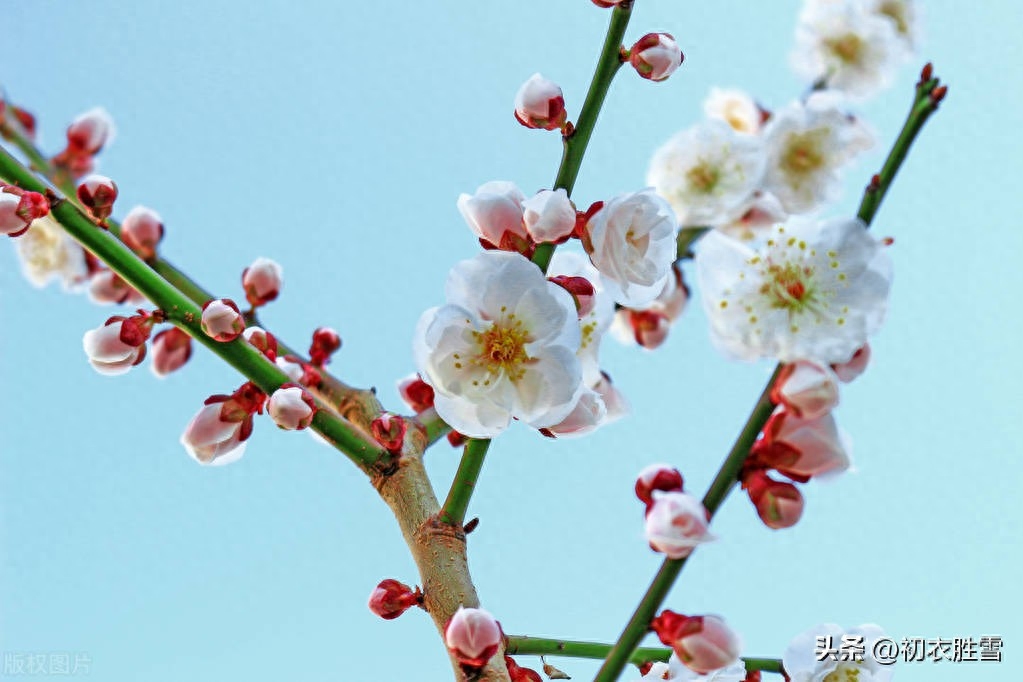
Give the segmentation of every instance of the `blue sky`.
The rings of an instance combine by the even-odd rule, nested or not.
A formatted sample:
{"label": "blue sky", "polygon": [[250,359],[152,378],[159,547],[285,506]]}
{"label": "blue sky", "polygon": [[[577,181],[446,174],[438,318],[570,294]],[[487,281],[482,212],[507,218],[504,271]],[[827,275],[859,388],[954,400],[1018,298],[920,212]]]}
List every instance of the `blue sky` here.
{"label": "blue sky", "polygon": [[[167,226],[164,254],[219,295],[240,297],[240,271],[257,256],[271,256],[285,267],[286,288],[263,316],[273,330],[299,347],[323,323],[339,329],[346,343],[331,367],[351,383],[377,386],[386,405],[400,407],[393,382],[411,371],[410,335],[421,311],[440,302],[447,268],[478,250],[455,207],[457,195],[491,179],[512,179],[527,191],[549,186],[561,154],[558,136],[521,129],[510,114],[516,88],[536,70],[562,84],[573,117],[585,93],[608,16],[588,2],[262,3],[78,3],[38,0],[5,6],[8,34],[0,44],[0,79],[11,97],[39,115],[45,149],[57,151],[67,120],[96,104],[111,110],[120,131],[100,167],[120,184],[119,213],[140,202],[159,210]],[[10,248],[0,255],[0,652],[86,652],[94,678],[105,680],[448,680],[448,664],[428,618],[415,612],[389,623],[370,616],[364,601],[380,578],[416,582],[415,570],[387,509],[347,459],[305,437],[259,422],[245,458],[228,468],[200,468],[184,454],[177,437],[206,396],[235,389],[242,379],[201,350],[181,373],[159,383],[144,368],[114,380],[94,373],[81,353],[80,336],[113,313],[56,290],[35,291],[22,278]],[[923,49],[890,90],[861,108],[881,143],[847,174],[843,198],[828,215],[849,214],[902,122],[919,65],[930,58],[952,92],[914,150],[874,225],[879,234],[894,236],[895,283],[888,322],[876,339],[871,370],[844,392],[837,418],[853,438],[856,473],[806,487],[807,513],[794,530],[767,531],[742,495],[731,497],[713,525],[721,541],[698,550],[666,604],[679,612],[722,614],[743,635],[749,656],[780,656],[790,637],[817,622],[879,623],[896,638],[1002,635],[1007,663],[899,665],[896,680],[1009,680],[1020,642],[1021,418],[1018,342],[1023,242],[1013,188],[1022,171],[1019,11],[1012,3],[961,4],[938,0],[925,7]],[[634,473],[653,460],[676,463],[695,492],[706,488],[772,367],[730,363],[712,351],[699,305],[693,305],[662,348],[652,354],[607,343],[602,362],[633,403],[632,416],[585,440],[552,442],[517,427],[494,443],[469,513],[482,519],[468,550],[483,603],[511,633],[600,640],[614,639],[661,561],[644,546],[641,507],[631,494]],[[580,205],[641,187],[650,154],[665,138],[695,121],[711,85],[746,87],[769,106],[780,107],[805,88],[787,66],[798,2],[637,0],[629,40],[653,29],[673,32],[687,56],[682,69],[666,83],[650,84],[624,69],[612,88],[576,188]],[[445,493],[458,453],[440,445],[426,456],[436,489]],[[557,664],[579,680],[593,675],[595,664],[564,659]]]}

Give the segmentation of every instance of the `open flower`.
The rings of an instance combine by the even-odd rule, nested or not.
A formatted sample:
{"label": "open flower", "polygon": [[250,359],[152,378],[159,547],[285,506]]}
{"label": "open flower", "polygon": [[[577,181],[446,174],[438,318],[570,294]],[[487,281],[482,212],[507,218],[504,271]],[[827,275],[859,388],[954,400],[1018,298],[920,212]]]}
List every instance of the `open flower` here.
{"label": "open flower", "polygon": [[881,243],[874,239],[858,219],[835,219],[819,223],[805,219],[794,219],[777,228],[759,252],[715,230],[703,237],[696,260],[700,289],[715,345],[727,355],[746,360],[768,357],[787,362],[805,359],[827,364],[846,362],[880,326],[885,315],[891,279],[891,263]]}
{"label": "open flower", "polygon": [[46,286],[52,279],[59,279],[67,290],[84,282],[88,273],[84,250],[63,229],[51,214],[33,221],[27,232],[20,236],[15,243],[25,277],[36,287]]}
{"label": "open flower", "polygon": [[[837,680],[853,682],[888,682],[892,675],[891,666],[879,663],[872,654],[875,642],[886,635],[876,624],[864,624],[847,630],[832,622],[812,627],[793,638],[783,655],[783,667],[791,682],[813,682]],[[847,656],[839,656],[837,650],[841,647],[844,637],[861,638],[865,648],[861,661],[843,660]],[[837,653],[833,656],[819,654],[821,641],[830,643]]]}
{"label": "open flower", "polygon": [[506,428],[513,417],[535,428],[546,428],[563,420],[573,409],[581,379],[580,363],[576,356],[581,337],[576,308],[570,293],[548,280],[536,266],[518,253],[487,251],[453,267],[446,284],[447,305],[426,311],[419,320],[414,339],[414,354],[420,375],[435,391],[434,406],[441,417],[456,430],[468,436],[486,438],[495,436]]}
{"label": "open flower", "polygon": [[754,135],[760,132],[765,114],[752,97],[744,91],[736,89],[726,89],[713,87],[703,103],[704,114],[709,118],[723,120],[735,131],[744,134]]}

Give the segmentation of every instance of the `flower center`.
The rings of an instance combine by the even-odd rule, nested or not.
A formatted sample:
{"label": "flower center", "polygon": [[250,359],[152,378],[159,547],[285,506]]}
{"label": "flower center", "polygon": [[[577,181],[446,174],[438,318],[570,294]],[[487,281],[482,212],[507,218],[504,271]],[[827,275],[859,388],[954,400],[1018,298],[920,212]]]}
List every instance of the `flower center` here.
{"label": "flower center", "polygon": [[813,272],[812,268],[807,267],[803,268],[793,263],[786,263],[782,265],[769,265],[766,271],[771,280],[762,286],[763,293],[768,294],[772,299],[771,307],[797,310],[810,303],[814,293],[807,287]]}
{"label": "flower center", "polygon": [[530,360],[525,348],[530,339],[528,332],[513,312],[502,320],[494,322],[490,328],[481,332],[473,330],[472,335],[479,348],[474,363],[493,373],[505,372],[512,381],[520,379],[524,374],[523,364]]}
{"label": "flower center", "polygon": [[861,669],[859,665],[855,664],[847,664],[843,663],[835,670],[823,678],[822,682],[859,682]]}
{"label": "flower center", "polygon": [[687,180],[691,186],[699,192],[705,194],[711,193],[719,183],[721,173],[719,169],[706,161],[702,161],[685,173]]}
{"label": "flower center", "polygon": [[859,63],[862,59],[865,45],[863,40],[855,34],[850,33],[842,36],[830,39],[825,41],[825,45],[830,52],[841,61],[846,64],[854,64]]}
{"label": "flower center", "polygon": [[787,175],[799,181],[824,166],[825,157],[822,151],[823,141],[826,131],[818,129],[802,133],[791,133],[788,137],[787,143],[780,165]]}

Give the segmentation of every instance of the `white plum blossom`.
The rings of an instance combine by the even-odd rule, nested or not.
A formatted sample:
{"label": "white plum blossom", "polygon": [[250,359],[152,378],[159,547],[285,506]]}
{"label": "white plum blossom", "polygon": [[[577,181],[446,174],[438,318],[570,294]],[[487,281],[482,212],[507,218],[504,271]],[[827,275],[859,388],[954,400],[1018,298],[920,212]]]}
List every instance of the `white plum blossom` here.
{"label": "white plum blossom", "polygon": [[514,183],[507,181],[490,181],[480,186],[473,195],[462,193],[457,200],[457,207],[468,225],[475,235],[495,246],[505,247],[516,242],[524,243],[529,239],[523,215],[523,203],[526,197]]}
{"label": "white plum blossom", "polygon": [[699,285],[714,344],[727,356],[750,361],[765,356],[785,362],[812,359],[824,364],[845,363],[880,326],[885,315],[892,275],[891,263],[882,243],[872,237],[859,219],[833,219],[819,223],[803,218],[778,226],[760,250],[713,230],[701,240],[696,262]]}
{"label": "white plum blossom", "polygon": [[844,0],[831,2],[809,2],[800,15],[796,33],[796,46],[792,56],[792,63],[797,72],[809,80],[826,82],[827,87],[839,90],[853,97],[864,98],[874,94],[889,84],[895,70],[906,54],[906,44],[900,39],[896,21],[885,14],[873,11],[864,0]]}
{"label": "white plum blossom", "polygon": [[[892,676],[892,666],[879,663],[873,654],[874,644],[886,634],[877,624],[864,624],[847,630],[832,622],[812,627],[793,638],[782,657],[783,667],[791,682],[820,682],[836,680],[843,682],[889,682]],[[861,661],[849,660],[834,660],[852,657],[837,656],[833,659],[827,655],[820,661],[818,638],[830,638],[833,648],[839,649],[846,636],[861,638],[864,644],[864,652]]]}
{"label": "white plum blossom", "polygon": [[739,134],[728,124],[721,120],[709,119],[675,135],[655,152],[647,175],[647,183],[656,189],[657,193],[669,202],[682,226],[713,226],[726,223],[740,216],[762,179],[765,165],[763,146],[759,137]]}
{"label": "white plum blossom", "polygon": [[783,208],[790,213],[807,213],[835,199],[841,186],[838,171],[858,155],[873,145],[873,135],[860,121],[841,110],[838,105],[841,100],[832,92],[815,93],[806,103],[795,102],[775,114],[764,131],[767,161],[763,187],[779,199]]}
{"label": "white plum blossom", "polygon": [[784,208],[778,198],[771,193],[760,190],[756,192],[745,207],[745,211],[737,218],[728,223],[716,226],[717,229],[735,238],[748,241],[756,238],[768,229],[786,220],[789,214]]}
{"label": "white plum blossom", "polygon": [[556,242],[568,237],[574,231],[576,220],[576,210],[566,191],[560,188],[555,190],[542,190],[532,197],[521,202],[524,226],[532,239],[537,243]]}
{"label": "white plum blossom", "polygon": [[488,251],[454,266],[444,287],[448,304],[424,312],[417,326],[413,346],[418,372],[435,391],[434,406],[441,417],[457,431],[471,437],[490,438],[503,431],[513,417],[539,429],[557,424],[574,409],[582,376],[577,354],[581,336],[575,304],[569,292],[546,279],[540,269],[519,253]]}
{"label": "white plum blossom", "polygon": [[742,660],[737,661],[726,667],[703,674],[694,671],[685,666],[674,652],[667,663],[659,662],[654,664],[648,672],[638,682],[660,682],[664,680],[674,682],[742,682],[746,679],[747,671]]}
{"label": "white plum blossom", "polygon": [[671,207],[651,189],[620,195],[606,202],[588,221],[583,238],[583,243],[592,263],[599,272],[608,291],[616,302],[628,306],[637,306],[650,302],[660,293],[671,274],[671,266],[675,259],[678,228]]}
{"label": "white plum blossom", "polygon": [[44,287],[53,279],[59,279],[65,289],[75,288],[86,280],[88,273],[84,250],[63,229],[50,214],[32,222],[28,230],[17,239],[15,244],[22,266],[23,273],[30,283],[37,287]]}
{"label": "white plum blossom", "polygon": [[755,135],[759,133],[762,127],[764,115],[761,109],[751,95],[740,89],[726,89],[713,87],[703,103],[704,114],[709,118],[725,121],[735,131],[742,134]]}

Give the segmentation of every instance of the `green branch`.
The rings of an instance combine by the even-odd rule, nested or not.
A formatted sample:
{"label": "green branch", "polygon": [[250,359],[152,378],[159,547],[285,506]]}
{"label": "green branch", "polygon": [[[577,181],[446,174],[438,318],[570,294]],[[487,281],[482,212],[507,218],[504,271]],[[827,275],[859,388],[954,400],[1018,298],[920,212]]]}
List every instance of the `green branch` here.
{"label": "green branch", "polygon": [[[216,342],[200,330],[201,310],[195,302],[169,283],[110,232],[100,228],[75,205],[52,190],[4,149],[0,147],[0,178],[19,187],[51,196],[51,211],[53,216],[75,240],[94,254],[166,314],[167,319],[185,331],[269,394],[290,380],[276,365],[268,360],[255,348],[241,339],[226,343]],[[314,429],[364,469],[371,470],[377,462],[387,460],[386,452],[328,409],[319,410],[313,420]]]}
{"label": "green branch", "polygon": [[468,440],[464,447],[462,456],[449,493],[438,516],[439,520],[443,523],[456,526],[461,526],[465,518],[466,511],[482,468],[485,457],[491,441],[487,439],[473,439]]}
{"label": "green branch", "polygon": [[[649,626],[689,557],[678,560],[666,559],[662,565],[593,682],[614,682],[629,660],[632,653],[649,630]],[[904,160],[913,141],[944,95],[945,90],[937,90],[938,79],[929,78],[918,84],[913,106],[900,134],[893,145],[877,181],[868,186],[857,215],[869,226],[890,184]],[[743,464],[752,446],[773,410],[769,394],[782,368],[780,363],[772,375],[702,502],[712,517],[736,483]]]}
{"label": "green branch", "polygon": [[[571,133],[563,138],[563,155],[554,183],[554,189],[562,188],[571,196],[591,136],[611,83],[622,63],[620,56],[623,38],[631,16],[633,2],[623,2],[614,9],[596,68],[577,120]],[[554,244],[544,243],[538,245],[532,259],[545,273],[556,248]]]}

